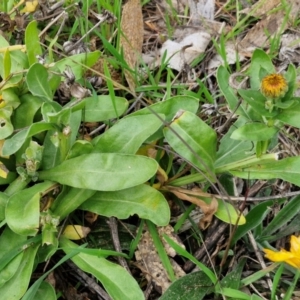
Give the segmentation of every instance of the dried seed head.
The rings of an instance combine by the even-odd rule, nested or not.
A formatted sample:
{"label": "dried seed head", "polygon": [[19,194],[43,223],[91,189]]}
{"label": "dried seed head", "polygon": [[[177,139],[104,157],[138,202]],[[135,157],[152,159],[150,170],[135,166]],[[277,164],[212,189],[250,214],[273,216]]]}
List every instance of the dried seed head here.
{"label": "dried seed head", "polygon": [[263,95],[267,98],[275,99],[284,96],[288,89],[288,85],[286,79],[280,74],[270,74],[262,79],[261,86],[261,91]]}

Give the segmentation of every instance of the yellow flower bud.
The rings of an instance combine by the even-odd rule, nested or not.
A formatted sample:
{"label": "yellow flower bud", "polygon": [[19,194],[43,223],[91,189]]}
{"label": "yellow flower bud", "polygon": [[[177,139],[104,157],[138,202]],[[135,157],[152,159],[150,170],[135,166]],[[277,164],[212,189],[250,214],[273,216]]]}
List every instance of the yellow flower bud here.
{"label": "yellow flower bud", "polygon": [[91,231],[89,227],[84,227],[80,225],[67,225],[65,229],[62,234],[65,237],[71,240],[78,240],[86,237],[90,231]]}
{"label": "yellow flower bud", "polygon": [[267,98],[275,99],[284,96],[288,89],[288,85],[286,79],[280,74],[271,74],[267,76],[266,76],[262,79],[261,86],[261,91],[263,95]]}

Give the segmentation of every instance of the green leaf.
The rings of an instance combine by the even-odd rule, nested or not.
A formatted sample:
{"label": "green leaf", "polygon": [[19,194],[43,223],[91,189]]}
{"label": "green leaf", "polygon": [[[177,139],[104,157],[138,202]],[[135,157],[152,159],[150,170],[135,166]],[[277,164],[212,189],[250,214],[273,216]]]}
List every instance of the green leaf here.
{"label": "green leaf", "polygon": [[294,93],[294,92],[297,87],[296,81],[297,71],[294,65],[292,64],[290,64],[287,71],[284,75],[288,83],[288,90],[287,92],[282,99],[282,102],[285,102],[289,100],[293,97]]}
{"label": "green leaf", "polygon": [[220,66],[217,71],[217,78],[218,84],[229,106],[230,110],[236,110],[236,113],[247,118],[247,119],[251,119],[244,104],[242,102],[241,105],[235,91],[229,84],[230,77],[230,73],[228,71],[224,66]]}
{"label": "green leaf", "polygon": [[5,106],[12,106],[14,109],[19,107],[20,103],[20,100],[18,96],[19,92],[17,89],[13,88],[6,88],[6,89],[2,91],[2,95],[3,99],[5,102]]}
{"label": "green leaf", "polygon": [[137,214],[141,218],[150,220],[158,226],[165,226],[169,223],[170,217],[170,209],[164,197],[160,192],[148,185],[139,185],[134,187],[119,191],[113,192],[98,192],[91,197],[80,206],[80,209],[91,211],[95,213],[109,217],[114,216],[120,219],[126,219],[132,215]]}
{"label": "green leaf", "polygon": [[32,273],[33,269],[33,265],[35,260],[35,256],[39,246],[39,244],[34,244],[33,246],[29,246],[24,252],[21,262],[17,271],[12,278],[8,281],[2,286],[0,288],[0,294],[2,299],[16,300],[20,300],[25,293],[28,287]]}
{"label": "green leaf", "polygon": [[255,90],[249,89],[247,90],[239,89],[238,92],[241,96],[259,115],[269,117],[275,117],[278,113],[275,109],[271,112],[265,108],[265,103],[267,100],[261,93],[259,90]]}
{"label": "green leaf", "polygon": [[5,208],[9,197],[3,192],[0,192],[0,221],[4,220],[5,218]]}
{"label": "green leaf", "polygon": [[128,106],[128,102],[125,98],[121,97],[114,97],[114,99],[109,95],[100,95],[92,97],[85,98],[86,103],[84,113],[84,120],[87,122],[98,122],[108,120],[113,118],[117,118],[123,114],[126,110]]}
{"label": "green leaf", "polygon": [[165,115],[165,118],[166,122],[170,122],[177,112],[182,109],[183,110],[195,113],[197,112],[199,105],[199,99],[189,96],[176,96],[164,101],[163,101],[156,103],[144,108],[137,111],[133,113],[126,117],[138,116],[136,115],[142,115],[153,114],[153,111],[159,114],[161,114]]}
{"label": "green leaf", "polygon": [[197,271],[199,272],[194,272],[186,275],[180,278],[171,284],[171,285],[166,291],[158,300],[181,300],[185,299],[194,300],[198,300],[205,299],[206,294],[211,291],[213,285],[211,281],[207,275],[202,271]]}
{"label": "green leaf", "polygon": [[42,51],[38,35],[37,22],[38,21],[34,20],[29,23],[26,27],[25,32],[25,42],[29,65],[31,66],[32,65],[38,61],[37,56],[38,55],[42,55]]}
{"label": "green leaf", "polygon": [[270,236],[276,232],[276,231],[285,226],[291,221],[294,216],[298,215],[298,214],[300,210],[299,202],[300,200],[300,196],[297,196],[293,198],[283,207],[280,210],[272,220],[263,230],[261,234],[263,236]]}
{"label": "green leaf", "polygon": [[248,71],[250,77],[250,81],[251,89],[256,90],[260,89],[261,81],[260,75],[261,73],[261,68],[265,69],[269,74],[273,73],[277,73],[276,72],[275,68],[270,58],[264,51],[260,49],[256,49],[253,53],[250,67]]}
{"label": "green leaf", "polygon": [[10,119],[12,112],[12,107],[10,106],[6,107],[5,107],[0,110],[0,140],[2,140],[6,138],[12,134],[14,129]]}
{"label": "green leaf", "polygon": [[248,167],[244,168],[240,170],[233,170],[229,171],[234,175],[246,179],[270,179],[279,178],[286,181],[290,182],[300,187],[300,156],[295,157],[291,157],[283,159],[278,161],[274,161],[269,163],[261,163]]}
{"label": "green leaf", "polygon": [[274,205],[275,200],[269,200],[271,201],[266,201],[257,205],[251,209],[249,213],[246,216],[246,222],[244,225],[238,226],[233,238],[232,243],[232,245],[236,243],[239,239],[246,235],[247,232],[252,230],[258,226],[262,224],[263,221],[269,212],[268,208]]}
{"label": "green leaf", "polygon": [[9,199],[7,204],[5,213],[8,226],[17,234],[26,236],[30,235],[34,236],[38,231],[39,227],[40,207],[40,200],[42,193],[52,186],[53,186],[53,182],[45,182],[43,183],[38,183],[31,187],[21,191],[14,193]]}
{"label": "green leaf", "polygon": [[2,155],[8,156],[18,151],[22,146],[25,143],[26,139],[39,133],[47,130],[54,129],[57,127],[53,124],[49,124],[41,122],[39,123],[35,123],[30,126],[30,127],[20,131],[17,133],[12,137],[10,139],[6,139],[2,149]]}
{"label": "green leaf", "polygon": [[54,202],[51,207],[53,214],[59,216],[61,220],[65,218],[67,215],[71,213],[76,209],[84,202],[91,197],[97,192],[93,190],[80,189],[74,188],[70,188],[68,192],[58,196]]}
{"label": "green leaf", "polygon": [[276,118],[286,124],[293,126],[297,128],[300,128],[300,121],[299,123],[300,117],[300,104],[297,100],[298,103],[288,108],[281,111],[280,114],[277,115]]}
{"label": "green leaf", "polygon": [[15,129],[18,129],[26,127],[31,125],[33,122],[34,117],[39,108],[41,107],[42,101],[41,99],[30,94],[26,94],[21,96],[20,100],[21,104],[18,107],[14,112],[12,119]]}
{"label": "green leaf", "polygon": [[94,52],[87,53],[83,53],[67,57],[55,63],[54,70],[57,70],[57,68],[61,71],[59,72],[64,72],[67,66],[71,67],[72,70],[75,76],[76,81],[77,80],[83,78],[83,74],[86,70],[85,66],[91,67],[92,66],[97,62],[101,54],[99,50]]}
{"label": "green leaf", "polygon": [[216,291],[216,293],[218,293],[224,296],[230,297],[234,299],[243,300],[251,300],[251,296],[245,293],[238,290],[233,289],[229,288],[223,288],[221,289]]}
{"label": "green leaf", "polygon": [[235,224],[240,225],[241,225],[245,224],[246,220],[243,214],[240,215],[240,213],[234,206],[227,202],[221,199],[217,199],[218,203],[218,208],[215,214],[214,215],[218,218],[224,222],[235,225]]}
{"label": "green leaf", "polygon": [[232,132],[246,123],[247,119],[243,117],[239,117],[237,121],[232,125],[226,134],[222,137],[217,154],[217,159],[215,163],[215,168],[216,168],[244,159],[250,155],[254,153],[254,144],[250,141],[241,141],[232,139],[231,136]]}
{"label": "green leaf", "polygon": [[[112,299],[133,300],[143,300],[144,296],[142,291],[137,283],[125,269],[120,266],[109,261],[102,257],[99,257],[85,253],[80,253],[77,255],[70,259],[83,271],[93,275],[95,277],[101,282],[105,289]],[[71,252],[73,248],[79,248],[76,244],[70,241],[65,238],[60,238],[60,245],[65,253],[67,254]]]}
{"label": "green leaf", "polygon": [[84,154],[88,154],[92,152],[94,149],[93,145],[88,141],[84,140],[77,140],[72,146],[68,154],[67,159],[73,158]]}
{"label": "green leaf", "polygon": [[[27,57],[25,53],[19,50],[15,50],[17,51],[12,51],[10,52],[11,66],[10,73],[18,73],[13,76],[13,77],[9,79],[5,86],[5,88],[12,87],[10,86],[14,86],[17,84],[22,80],[23,76],[24,70],[28,68],[28,62]],[[0,66],[4,66],[4,54],[0,54]],[[5,79],[4,69],[5,68],[0,68],[0,76]]]}
{"label": "green leaf", "polygon": [[233,132],[231,136],[232,139],[240,140],[257,141],[266,141],[271,139],[276,134],[279,129],[275,127],[270,127],[265,124],[259,123],[249,123],[240,127],[234,131]]}
{"label": "green leaf", "polygon": [[[95,148],[98,151],[105,153],[114,153],[135,154],[142,144],[147,138],[153,134],[162,126],[162,122],[158,119],[156,115],[148,114],[149,115],[137,116],[131,116],[120,120],[116,124],[93,141]],[[164,119],[164,114],[159,116]]]}
{"label": "green leaf", "polygon": [[65,184],[73,187],[104,191],[112,191],[119,190],[135,186],[143,183],[150,179],[156,173],[158,166],[157,162],[153,159],[147,157],[112,153],[94,153],[92,154],[84,155],[64,161],[59,165],[49,170],[39,172],[39,178],[42,180],[54,180],[61,184]]}
{"label": "green leaf", "polygon": [[[190,112],[185,111],[176,119],[170,124],[170,128],[168,127],[164,128],[164,134],[167,141],[175,151],[194,165],[208,173],[207,167],[212,173],[214,170],[214,164],[216,157],[216,132],[211,128],[197,116]],[[177,132],[176,136],[174,132]]]}
{"label": "green leaf", "polygon": [[243,259],[240,259],[234,269],[223,278],[222,277],[221,284],[222,288],[224,287],[234,289],[240,289],[241,287],[241,277],[244,270],[244,267],[246,262],[246,258],[241,258]]}
{"label": "green leaf", "polygon": [[[3,257],[8,254],[17,247],[20,247],[20,243],[25,241],[26,237],[21,236],[13,232],[9,227],[5,227],[5,228],[1,235],[0,240],[1,247],[0,248],[0,257]],[[17,254],[13,258],[12,256],[10,261],[8,260],[6,265],[0,270],[0,287],[13,277],[12,276],[16,273],[20,264],[23,256],[23,252],[21,252]]]}
{"label": "green leaf", "polygon": [[55,290],[52,285],[45,281],[43,281],[40,286],[37,292],[32,300],[42,300],[40,299],[47,300],[57,300],[57,298]]}
{"label": "green leaf", "polygon": [[52,97],[52,93],[48,83],[48,72],[46,68],[42,65],[38,63],[34,63],[29,69],[26,76],[26,80],[29,91],[35,96],[40,97],[45,100],[50,102],[53,101]]}

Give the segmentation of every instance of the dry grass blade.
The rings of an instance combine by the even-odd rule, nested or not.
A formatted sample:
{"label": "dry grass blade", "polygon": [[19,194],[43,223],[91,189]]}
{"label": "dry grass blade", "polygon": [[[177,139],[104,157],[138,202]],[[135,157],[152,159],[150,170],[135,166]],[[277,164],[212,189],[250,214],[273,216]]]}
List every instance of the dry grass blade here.
{"label": "dry grass blade", "polygon": [[[143,39],[143,22],[142,9],[141,5],[140,0],[129,0],[123,7],[121,23],[121,36],[120,45],[122,49],[123,47],[124,58],[128,65],[131,69],[135,69],[137,62],[142,51]],[[130,89],[134,94],[135,88],[135,81],[133,75],[127,70],[125,70],[125,77],[128,83]]]}

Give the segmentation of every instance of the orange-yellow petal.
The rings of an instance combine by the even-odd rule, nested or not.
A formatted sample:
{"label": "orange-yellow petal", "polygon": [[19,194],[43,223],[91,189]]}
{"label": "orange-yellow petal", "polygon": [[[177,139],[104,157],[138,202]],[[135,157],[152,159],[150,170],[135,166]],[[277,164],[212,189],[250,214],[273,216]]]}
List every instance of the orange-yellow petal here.
{"label": "orange-yellow petal", "polygon": [[261,86],[261,91],[263,95],[267,98],[276,98],[283,97],[285,93],[286,93],[288,89],[288,85],[286,79],[280,74],[270,74],[262,79]]}
{"label": "orange-yellow petal", "polygon": [[296,255],[296,256],[300,258],[300,237],[297,237],[293,235],[291,236],[290,245],[290,251]]}
{"label": "orange-yellow petal", "polygon": [[286,263],[296,268],[300,269],[300,259],[299,257],[296,257],[289,259],[285,261]]}
{"label": "orange-yellow petal", "polygon": [[265,257],[272,261],[277,262],[283,262],[289,260],[287,259],[291,259],[295,258],[294,254],[293,254],[290,252],[286,251],[283,249],[280,250],[282,251],[277,252],[267,249],[263,249],[263,250],[265,253]]}

